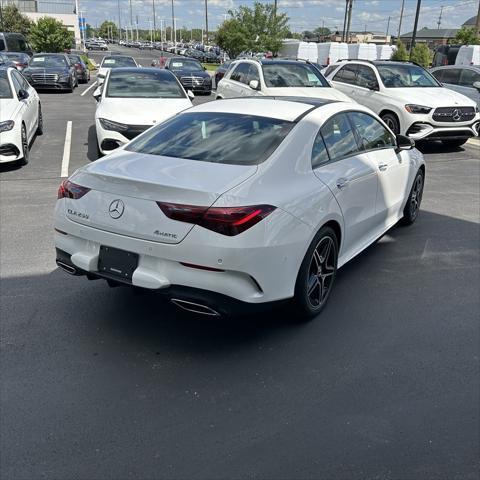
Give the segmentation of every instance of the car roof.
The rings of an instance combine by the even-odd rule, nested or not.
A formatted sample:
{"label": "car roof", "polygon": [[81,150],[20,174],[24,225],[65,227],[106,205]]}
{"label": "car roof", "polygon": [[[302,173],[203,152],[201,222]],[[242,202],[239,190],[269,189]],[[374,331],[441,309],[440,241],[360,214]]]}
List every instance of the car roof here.
{"label": "car roof", "polygon": [[195,106],[187,111],[229,113],[265,117],[294,122],[302,118],[311,111],[319,107],[329,104],[334,103],[334,101],[299,97],[278,97],[257,96],[253,97],[247,97],[224,99],[213,102],[209,102]]}

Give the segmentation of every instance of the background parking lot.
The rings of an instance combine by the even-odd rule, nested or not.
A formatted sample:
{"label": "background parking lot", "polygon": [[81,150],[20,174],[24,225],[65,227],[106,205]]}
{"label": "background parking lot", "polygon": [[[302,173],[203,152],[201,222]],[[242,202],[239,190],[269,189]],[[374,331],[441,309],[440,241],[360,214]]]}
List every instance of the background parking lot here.
{"label": "background parking lot", "polygon": [[[7,164],[0,166],[1,340],[2,403],[1,420],[1,478],[18,479],[60,478],[119,479],[176,478],[180,479],[261,478],[290,479],[323,478],[391,478],[478,479],[479,414],[478,359],[479,331],[479,256],[480,146],[472,142],[448,153],[441,144],[424,149],[427,165],[426,186],[420,218],[411,228],[397,227],[339,271],[335,290],[323,314],[310,323],[296,324],[294,314],[280,311],[234,320],[215,320],[184,314],[160,300],[156,294],[136,295],[128,288],[109,289],[105,282],[67,276],[55,267],[52,218],[60,176],[96,159],[93,90],[91,84],[81,86],[72,93],[41,93],[46,133],[33,142],[29,166],[19,169]],[[148,66],[158,52],[135,52],[141,65]],[[72,122],[71,148],[66,147],[67,122]],[[196,97],[195,102],[209,101],[213,97]]]}

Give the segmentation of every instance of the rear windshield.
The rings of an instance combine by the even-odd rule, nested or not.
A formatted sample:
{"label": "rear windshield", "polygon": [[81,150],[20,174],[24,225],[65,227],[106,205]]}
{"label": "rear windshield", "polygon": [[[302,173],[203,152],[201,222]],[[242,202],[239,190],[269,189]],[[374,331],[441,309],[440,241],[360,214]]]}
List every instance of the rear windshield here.
{"label": "rear windshield", "polygon": [[267,87],[275,88],[290,87],[330,87],[330,86],[318,69],[313,66],[306,64],[289,64],[273,63],[271,64],[265,64],[262,66],[265,82]]}
{"label": "rear windshield", "polygon": [[132,57],[108,57],[104,59],[102,63],[102,67],[109,68],[134,67],[137,67],[137,65]]}
{"label": "rear windshield", "polygon": [[66,58],[63,56],[34,56],[31,60],[29,66],[32,67],[40,67],[45,68],[60,67],[64,67],[68,66]]}
{"label": "rear windshield", "polygon": [[155,72],[144,72],[140,69],[136,72],[116,70],[111,72],[107,88],[106,96],[116,98],[186,98],[185,94],[174,75],[168,72],[162,70]]}
{"label": "rear windshield", "polygon": [[11,98],[13,97],[12,93],[8,79],[6,70],[0,70],[0,99],[4,99]]}
{"label": "rear windshield", "polygon": [[238,165],[256,165],[266,160],[280,144],[295,124],[287,121],[256,116],[236,114],[207,112],[193,112],[179,115],[155,127],[133,141],[125,149],[134,152],[209,162]]}

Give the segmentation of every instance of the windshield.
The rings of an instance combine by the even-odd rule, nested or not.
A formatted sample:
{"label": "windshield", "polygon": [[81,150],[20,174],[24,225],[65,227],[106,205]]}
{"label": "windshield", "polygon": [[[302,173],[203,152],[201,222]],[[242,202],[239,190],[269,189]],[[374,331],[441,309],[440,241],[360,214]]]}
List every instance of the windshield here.
{"label": "windshield", "polygon": [[30,67],[38,67],[47,68],[56,67],[60,67],[64,68],[64,67],[68,66],[67,62],[64,56],[34,56],[31,60],[29,64]]}
{"label": "windshield", "polygon": [[307,64],[289,64],[273,63],[271,64],[263,64],[262,66],[265,82],[267,87],[277,88],[288,87],[331,87],[318,70],[317,68]]}
{"label": "windshield", "polygon": [[103,60],[103,61],[101,66],[107,68],[111,68],[132,67],[137,67],[137,65],[132,57],[108,57]]}
{"label": "windshield", "polygon": [[20,53],[5,52],[5,54],[8,58],[12,60],[21,62],[26,63],[28,63],[29,59],[28,55]]}
{"label": "windshield", "polygon": [[119,71],[111,72],[107,88],[106,96],[116,98],[186,98],[185,94],[175,77],[170,73],[162,70],[154,72],[130,71],[123,72]]}
{"label": "windshield", "polygon": [[0,99],[14,98],[13,97],[12,92],[10,86],[7,75],[7,71],[5,70],[0,70]]}
{"label": "windshield", "polygon": [[247,115],[225,113],[203,112],[192,112],[178,115],[152,129],[128,145],[125,149],[134,152],[224,164],[245,165],[256,165],[266,160],[280,144],[296,123],[281,120]]}
{"label": "windshield", "polygon": [[422,67],[410,64],[393,64],[389,65],[377,65],[378,72],[385,87],[390,88],[423,87],[441,87],[437,80],[428,72],[424,69]]}
{"label": "windshield", "polygon": [[194,71],[203,70],[203,68],[199,62],[193,60],[189,60],[175,59],[170,63],[169,67],[172,71],[179,70]]}

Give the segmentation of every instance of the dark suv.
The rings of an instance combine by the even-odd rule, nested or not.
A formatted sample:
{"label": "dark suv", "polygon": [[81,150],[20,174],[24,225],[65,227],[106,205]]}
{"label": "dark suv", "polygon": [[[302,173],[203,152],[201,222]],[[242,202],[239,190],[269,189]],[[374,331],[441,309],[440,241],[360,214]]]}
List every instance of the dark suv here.
{"label": "dark suv", "polygon": [[66,90],[72,92],[75,87],[78,86],[78,82],[74,64],[66,54],[56,54],[47,53],[43,54],[35,54],[31,59],[28,66],[22,73],[32,86],[37,89],[49,89]]}
{"label": "dark suv", "polygon": [[199,61],[191,58],[179,57],[169,57],[165,64],[165,68],[173,72],[178,78],[185,89],[198,93],[210,94],[212,90],[212,82],[211,77],[205,70]]}

